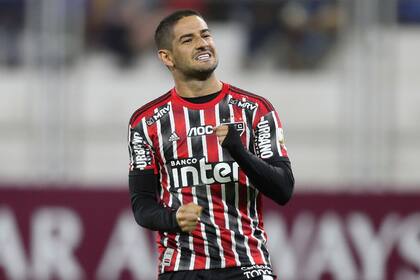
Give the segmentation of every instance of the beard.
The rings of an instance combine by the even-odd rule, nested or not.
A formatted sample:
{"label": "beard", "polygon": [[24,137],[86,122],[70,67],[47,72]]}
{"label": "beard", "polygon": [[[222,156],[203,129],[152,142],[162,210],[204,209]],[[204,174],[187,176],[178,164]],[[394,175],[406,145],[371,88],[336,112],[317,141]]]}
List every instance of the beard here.
{"label": "beard", "polygon": [[215,63],[210,66],[201,68],[195,67],[197,68],[191,67],[179,67],[178,70],[184,75],[186,79],[191,80],[195,80],[204,81],[208,79],[213,73],[217,67],[218,65],[218,61],[215,62]]}

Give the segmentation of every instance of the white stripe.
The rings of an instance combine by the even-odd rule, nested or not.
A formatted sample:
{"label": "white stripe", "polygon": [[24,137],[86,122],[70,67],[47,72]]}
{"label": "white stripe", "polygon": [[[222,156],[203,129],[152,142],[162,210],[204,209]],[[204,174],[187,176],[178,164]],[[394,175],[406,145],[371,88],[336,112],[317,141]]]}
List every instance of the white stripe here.
{"label": "white stripe", "polygon": [[[159,149],[163,163],[166,170],[166,159],[164,155],[163,144],[162,136],[161,125],[161,121],[160,119],[156,122],[157,128],[157,133],[159,144]],[[158,108],[154,109],[155,113],[158,113]]]}
{"label": "white stripe", "polygon": [[[190,129],[189,116],[188,112],[188,108],[184,107],[183,106],[184,112],[184,116],[186,128],[186,133],[188,136],[188,133]],[[187,136],[187,141],[188,152],[188,156],[191,157],[192,155],[192,147],[191,138]]]}
{"label": "white stripe", "polygon": [[[188,135],[188,132],[190,128],[189,117],[188,112],[188,108],[184,107],[183,108],[184,112],[184,116],[186,128],[186,134]],[[192,155],[191,139],[187,136],[187,140],[188,156],[191,157]],[[189,238],[189,247],[192,253],[194,250],[193,237],[190,233]],[[194,268],[195,258],[195,254],[191,254],[190,265],[189,269],[191,270]],[[193,202],[197,204],[196,201],[196,199],[195,188],[192,188]]]}
{"label": "white stripe", "polygon": [[133,151],[131,145],[131,125],[129,125],[128,132],[128,145],[130,157],[130,166],[129,170],[132,171],[134,168],[134,160]]}
{"label": "white stripe", "polygon": [[276,116],[274,111],[271,111],[272,115],[275,125],[275,140],[278,152],[280,156],[283,156],[282,151],[280,145],[279,138],[280,140],[279,136],[281,135],[278,135],[279,125],[277,121]]}
{"label": "white stripe", "polygon": [[[244,127],[246,135],[246,147],[247,151],[249,149],[250,137],[250,131],[248,127],[248,123],[246,114],[245,109],[242,109],[242,120],[243,118]],[[252,126],[252,122],[251,125]],[[252,127],[250,128],[252,129]]]}
{"label": "white stripe", "polygon": [[179,266],[181,253],[179,239],[179,234],[177,234],[176,238],[175,238],[177,242],[177,256],[174,267],[174,271],[178,271],[179,270]]}
{"label": "white stripe", "polygon": [[147,128],[147,125],[145,121],[145,118],[143,118],[141,122],[142,122],[142,123],[144,134],[148,143],[151,146],[149,147],[153,147],[153,144],[149,136]]}
{"label": "white stripe", "polygon": [[[167,160],[166,159],[164,153],[163,147],[163,143],[161,127],[161,123],[160,119],[156,122],[157,128],[157,133],[159,144],[159,148],[161,156],[161,158],[163,162],[163,167],[167,175],[167,183],[168,187],[170,185],[169,172],[166,165]],[[161,170],[163,169],[161,167],[160,170],[160,176],[161,180],[163,178]],[[163,195],[164,191],[162,190],[160,198],[163,200]],[[156,114],[158,112],[158,108],[157,108],[154,110]]]}
{"label": "white stripe", "polygon": [[[175,240],[177,244],[177,256],[174,267],[174,270],[177,271],[179,267],[180,257],[181,253],[180,252],[180,243],[179,241],[180,235],[179,233],[175,236]],[[175,131],[176,129],[174,118],[173,107],[171,102],[169,102],[170,107],[169,118],[170,118],[171,132]],[[173,149],[173,158],[176,159],[178,158],[177,149],[177,141],[172,141]],[[179,189],[181,191],[177,192],[177,198],[180,202],[182,205],[182,189]],[[177,187],[178,182],[177,173],[176,171],[174,174],[174,183],[177,185],[173,186],[178,190],[178,186]],[[170,205],[172,208],[173,204],[171,193],[170,194],[171,203]]]}
{"label": "white stripe", "polygon": [[[169,114],[171,129],[171,133],[175,132],[176,131],[176,127],[175,125],[173,109],[172,104],[171,102],[167,103],[170,105],[170,110]],[[174,159],[176,159],[178,158],[177,149],[177,141],[172,141],[173,145],[173,155]]]}
{"label": "white stripe", "polygon": [[[239,257],[236,251],[236,242],[234,236],[234,232],[230,229],[229,225],[228,208],[226,202],[226,188],[225,184],[221,184],[221,191],[224,214],[225,224],[226,229],[230,230],[231,231],[232,251],[235,257],[235,259],[236,265],[240,265]],[[215,109],[215,116],[216,126],[218,126],[221,124],[220,119],[220,117],[219,104],[216,104]],[[218,146],[217,144],[218,150],[219,162],[223,162],[223,149],[219,143],[218,141]]]}
{"label": "white stripe", "polygon": [[257,111],[259,107],[258,103],[255,103],[257,106],[256,110],[255,108],[253,112],[251,126],[253,126],[255,120],[256,114]]}
{"label": "white stripe", "polygon": [[[210,219],[216,231],[217,240],[218,246],[219,244],[221,263],[221,267],[225,267],[225,262],[223,249],[221,241],[221,238],[219,226],[216,224],[214,216],[212,198],[211,193],[211,189],[210,185],[206,185],[207,200],[208,200],[209,205],[209,209]],[[208,136],[204,135],[202,137],[203,150],[203,154],[204,154],[206,158],[206,162],[208,162],[208,154],[206,138]],[[201,125],[205,125],[204,111],[200,109],[200,121]],[[207,238],[206,237],[205,241],[208,245]],[[207,267],[207,261],[206,263],[206,269]]]}
{"label": "white stripe", "polygon": [[[238,216],[237,221],[240,234],[244,236],[244,244],[246,249],[247,255],[250,260],[252,264],[255,264],[255,261],[252,256],[250,251],[249,244],[248,236],[245,236],[243,232],[242,223],[241,221],[242,215],[239,209],[239,188],[238,190],[239,183],[235,183],[235,205]],[[230,119],[230,123],[235,122],[233,106],[229,103]]]}
{"label": "white stripe", "polygon": [[[175,125],[173,111],[172,104],[173,103],[169,102],[168,103],[170,109],[169,113],[170,127],[171,133],[176,130]],[[172,195],[170,191],[169,193],[170,185],[170,178],[169,169],[168,172],[168,190],[170,202],[169,200],[169,206],[171,207],[173,206]],[[173,153],[173,159],[177,159],[178,158],[177,153],[177,145],[176,141],[169,141],[172,143]],[[179,201],[181,201],[179,196],[181,195],[181,194],[178,196],[177,197]],[[179,182],[175,179],[174,177],[174,182]]]}

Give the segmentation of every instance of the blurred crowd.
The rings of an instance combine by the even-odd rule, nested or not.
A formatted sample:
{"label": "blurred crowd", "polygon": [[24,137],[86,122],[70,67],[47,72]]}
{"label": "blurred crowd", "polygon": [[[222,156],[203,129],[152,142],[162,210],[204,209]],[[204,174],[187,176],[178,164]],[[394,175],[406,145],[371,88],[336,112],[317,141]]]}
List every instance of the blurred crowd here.
{"label": "blurred crowd", "polygon": [[[102,51],[108,53],[120,67],[129,67],[141,60],[142,55],[153,49],[153,34],[156,26],[163,16],[176,9],[185,8],[198,10],[210,21],[224,22],[233,21],[239,22],[245,29],[246,43],[243,50],[243,65],[257,67],[263,61],[272,61],[275,67],[298,70],[319,68],[333,51],[346,20],[346,11],[339,0],[233,0],[229,1],[215,0],[80,0],[85,11],[84,50],[89,51]],[[28,0],[0,0],[0,65],[17,66],[22,65],[22,34],[25,27],[25,14]],[[398,18],[401,23],[420,23],[420,0],[398,0]],[[64,3],[71,0],[58,0]]]}

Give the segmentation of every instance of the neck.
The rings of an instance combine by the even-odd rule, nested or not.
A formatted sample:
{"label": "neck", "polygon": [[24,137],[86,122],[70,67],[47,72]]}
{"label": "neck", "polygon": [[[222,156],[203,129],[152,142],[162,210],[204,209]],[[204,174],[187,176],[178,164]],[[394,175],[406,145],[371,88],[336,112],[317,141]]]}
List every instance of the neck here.
{"label": "neck", "polygon": [[175,87],[177,92],[179,96],[188,98],[193,97],[198,97],[208,95],[217,92],[221,90],[223,85],[215,76],[214,73],[207,79],[202,81],[198,80],[193,80],[175,79]]}

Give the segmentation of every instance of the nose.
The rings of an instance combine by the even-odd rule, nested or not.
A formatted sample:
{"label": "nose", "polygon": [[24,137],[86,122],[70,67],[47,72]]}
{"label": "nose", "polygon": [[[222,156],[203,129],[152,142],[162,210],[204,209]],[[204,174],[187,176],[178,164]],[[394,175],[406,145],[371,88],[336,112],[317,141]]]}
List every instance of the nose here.
{"label": "nose", "polygon": [[199,39],[197,41],[196,48],[199,49],[203,49],[208,47],[209,45],[209,44],[205,38],[199,37]]}

